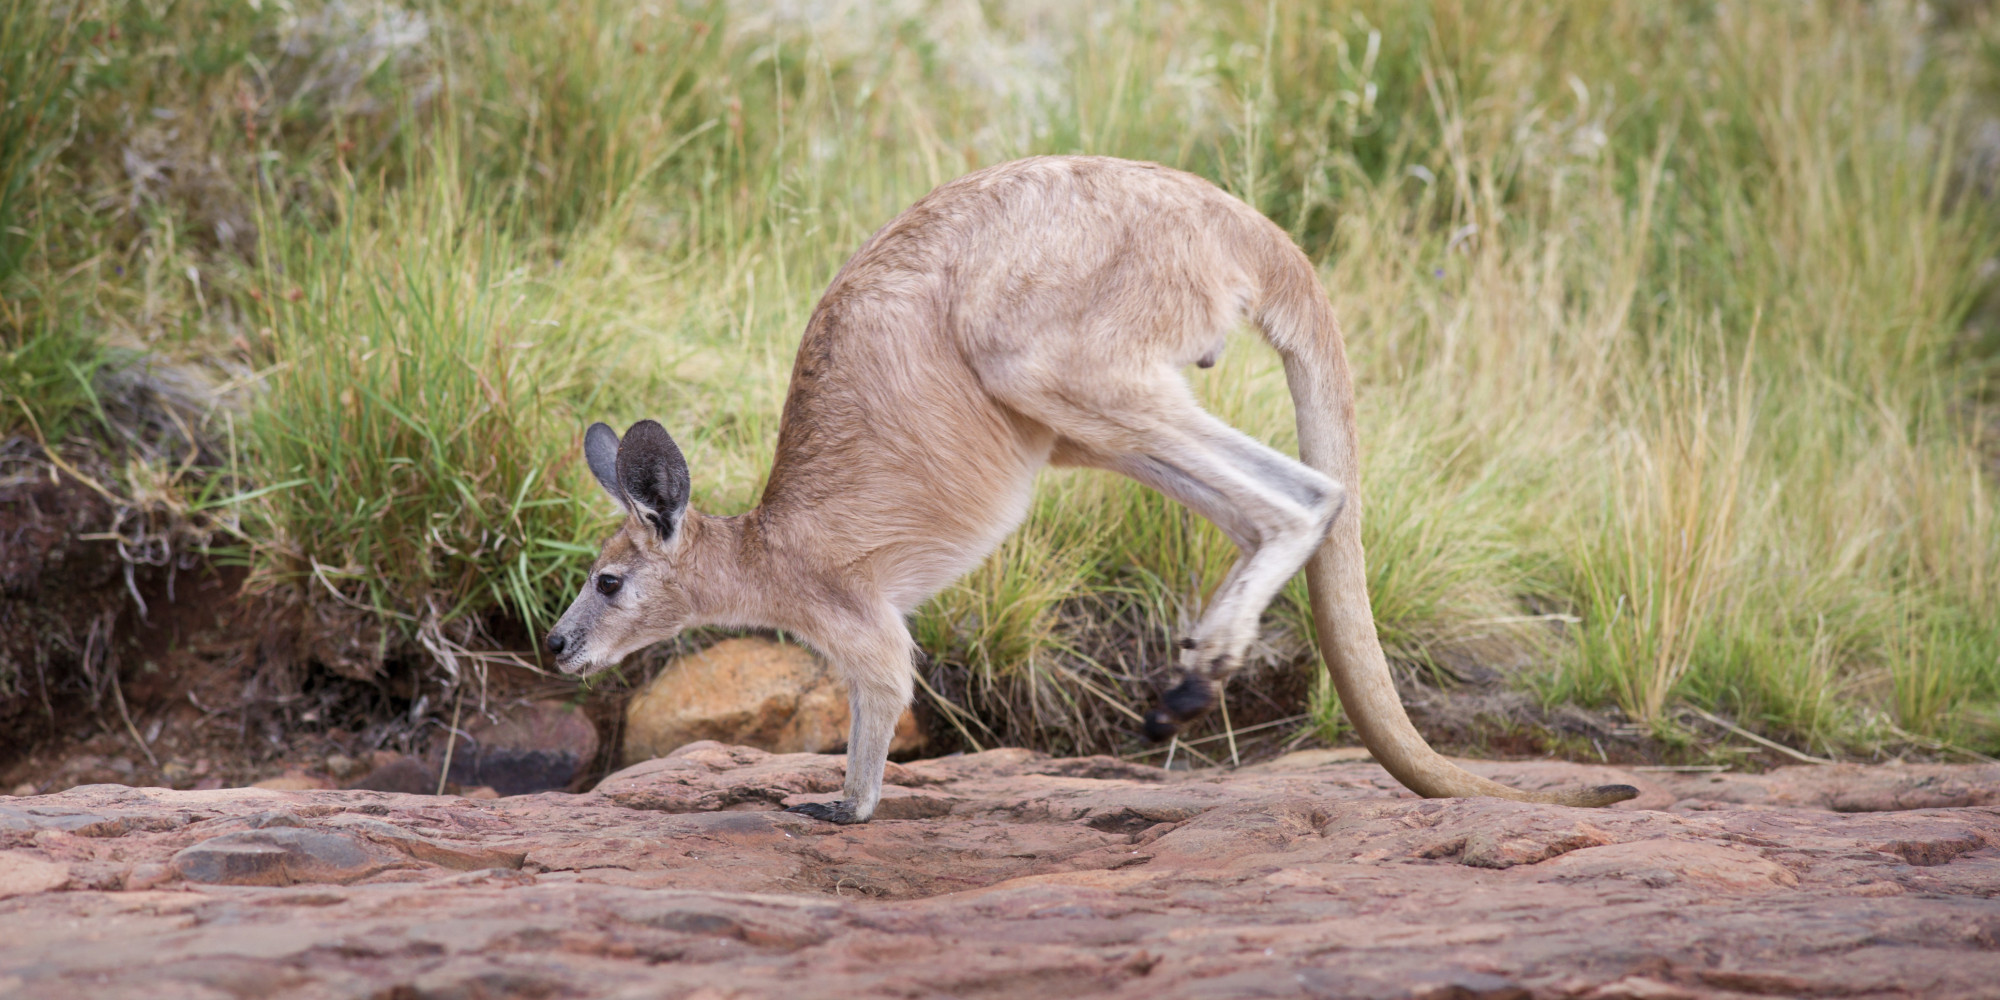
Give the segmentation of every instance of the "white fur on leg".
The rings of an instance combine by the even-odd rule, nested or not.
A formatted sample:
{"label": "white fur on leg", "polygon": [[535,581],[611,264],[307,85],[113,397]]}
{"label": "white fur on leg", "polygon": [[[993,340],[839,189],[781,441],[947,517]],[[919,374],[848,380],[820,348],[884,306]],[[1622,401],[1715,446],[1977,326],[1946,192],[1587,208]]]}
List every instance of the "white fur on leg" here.
{"label": "white fur on leg", "polygon": [[900,692],[869,685],[854,685],[849,696],[852,717],[843,797],[852,807],[855,822],[865,821],[872,816],[879,802],[888,753],[897,721],[908,701]]}
{"label": "white fur on leg", "polygon": [[897,722],[913,694],[913,644],[894,609],[885,609],[885,617],[896,625],[853,632],[822,647],[845,678],[848,686],[851,719],[843,800],[838,803],[809,803],[789,810],[836,823],[867,822],[879,803],[887,756]]}

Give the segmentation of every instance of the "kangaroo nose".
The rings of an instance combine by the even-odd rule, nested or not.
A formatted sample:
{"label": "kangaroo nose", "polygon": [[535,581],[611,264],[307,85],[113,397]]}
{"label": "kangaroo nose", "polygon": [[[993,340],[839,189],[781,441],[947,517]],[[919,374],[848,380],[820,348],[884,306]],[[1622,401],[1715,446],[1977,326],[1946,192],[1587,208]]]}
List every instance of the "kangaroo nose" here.
{"label": "kangaroo nose", "polygon": [[565,637],[558,633],[551,631],[546,640],[546,646],[551,654],[560,655],[563,651],[567,643]]}

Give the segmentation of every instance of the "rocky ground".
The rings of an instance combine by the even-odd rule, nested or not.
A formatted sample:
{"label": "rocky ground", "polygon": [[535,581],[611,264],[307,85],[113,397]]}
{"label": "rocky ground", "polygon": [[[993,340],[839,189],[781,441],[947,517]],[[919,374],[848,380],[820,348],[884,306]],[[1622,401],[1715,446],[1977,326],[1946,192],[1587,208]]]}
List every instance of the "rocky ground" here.
{"label": "rocky ground", "polygon": [[1760,776],[1642,772],[1560,763],[1472,764],[1473,770],[1529,788],[1620,781],[1642,787],[1641,799],[1597,811],[1486,800],[1418,801],[1352,751],[1310,751],[1229,773],[1175,774],[1105,758],[1056,759],[1010,749],[895,766],[880,820],[839,828],[776,810],[837,793],[842,758],[699,743],[615,774],[587,794],[544,793],[486,800],[375,791],[175,790],[99,785],[0,803],[0,997],[583,997],[948,996],[1477,997],[1994,996],[2000,978],[2000,766],[1798,767]]}

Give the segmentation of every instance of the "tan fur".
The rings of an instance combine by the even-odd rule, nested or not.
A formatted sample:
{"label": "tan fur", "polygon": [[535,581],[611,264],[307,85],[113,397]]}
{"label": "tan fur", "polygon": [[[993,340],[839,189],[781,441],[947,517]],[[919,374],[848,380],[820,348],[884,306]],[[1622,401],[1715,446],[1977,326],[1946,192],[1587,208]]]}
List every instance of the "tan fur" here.
{"label": "tan fur", "polygon": [[[1490,795],[1592,804],[1623,797],[1622,787],[1577,795],[1531,796],[1466,773],[1433,752],[1408,723],[1376,638],[1363,573],[1353,393],[1339,331],[1311,264],[1280,228],[1204,180],[1155,165],[1092,157],[1036,157],[981,170],[936,189],[875,234],[836,275],[809,322],[796,359],[768,487],[757,509],[730,519],[689,512],[666,542],[636,515],[607,544],[594,573],[617,572],[627,583],[614,600],[586,588],[554,634],[568,637],[563,669],[589,671],[695,624],[777,627],[808,640],[847,678],[854,710],[844,820],[865,820],[874,810],[893,722],[911,697],[913,651],[904,616],[985,557],[1024,517],[1034,472],[1048,462],[1111,468],[1154,486],[1215,522],[1242,550],[1182,654],[1190,705],[1236,667],[1269,600],[1306,560],[1317,623],[1342,700],[1374,756],[1406,785],[1427,796]],[[1246,319],[1259,327],[1284,359],[1297,408],[1303,465],[1230,428],[1197,407],[1181,369],[1214,361],[1223,335]]]}

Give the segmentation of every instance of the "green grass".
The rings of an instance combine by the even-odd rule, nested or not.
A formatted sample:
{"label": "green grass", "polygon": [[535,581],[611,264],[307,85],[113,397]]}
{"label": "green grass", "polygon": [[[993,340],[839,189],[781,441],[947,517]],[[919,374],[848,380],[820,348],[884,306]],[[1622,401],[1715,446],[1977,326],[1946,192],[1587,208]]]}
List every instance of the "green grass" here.
{"label": "green grass", "polygon": [[39,321],[26,330],[0,335],[0,403],[7,408],[0,416],[0,428],[20,430],[42,441],[60,442],[67,432],[88,425],[98,402],[92,386],[94,376],[105,360],[105,352],[93,338],[58,323]]}
{"label": "green grass", "polygon": [[[374,192],[360,182],[336,198],[327,230],[274,213],[261,220],[263,256],[249,302],[266,327],[272,371],[245,427],[251,446],[248,476],[267,490],[247,506],[243,528],[264,585],[290,585],[299,598],[362,610],[431,646],[471,643],[473,632],[450,632],[496,610],[537,631],[554,622],[608,518],[583,502],[571,427],[617,397],[598,380],[609,351],[590,304],[545,255],[522,248],[508,219],[479,188],[461,189],[449,132],[413,167],[409,186]],[[589,273],[599,264],[587,233],[568,241],[570,269]]]}
{"label": "green grass", "polygon": [[78,35],[93,28],[79,8],[54,13],[40,4],[15,4],[0,13],[0,432],[23,432],[56,441],[95,406],[90,382],[102,358],[102,346],[65,313],[64,302],[50,293],[46,262],[34,259],[45,249],[44,230],[49,224],[41,204],[49,160],[62,148],[76,93]]}
{"label": "green grass", "polygon": [[[564,601],[606,512],[575,465],[576,438],[589,419],[661,418],[685,445],[701,507],[729,514],[753,504],[769,462],[792,350],[820,287],[866,235],[932,186],[977,166],[1036,152],[1091,152],[1158,160],[1208,175],[1284,224],[1320,264],[1360,373],[1371,590],[1392,657],[1442,681],[1465,659],[1511,666],[1549,700],[1611,705],[1668,733],[1683,702],[1725,712],[1816,749],[1948,743],[2000,750],[2000,530],[1993,513],[1996,216],[1979,139],[2000,109],[1995,16],[1969,7],[1928,19],[1900,3],[1607,5],[1566,0],[1075,5],[1074,9],[828,6],[821,21],[784,20],[751,0],[698,7],[504,0],[418,6],[355,2],[241,6],[100,0],[84,45],[73,141],[35,169],[45,289],[102,342],[263,373],[240,428],[245,476],[267,488],[239,522],[261,580],[379,622],[382,648],[446,634],[462,645],[500,617],[537,623]],[[1080,751],[1119,748],[1174,630],[1195,613],[1233,554],[1218,532],[1142,489],[1096,474],[1050,473],[1019,536],[915,617],[939,690],[967,737]],[[1303,590],[1295,581],[1269,617],[1270,650],[1232,706],[1272,691],[1326,737],[1337,734],[1335,701],[1305,659]],[[1243,342],[1194,383],[1217,413],[1281,448],[1292,445],[1283,375],[1264,349]],[[135,187],[120,159],[128,147],[163,165],[162,181]]]}
{"label": "green grass", "polygon": [[73,98],[71,82],[76,70],[73,51],[78,31],[87,28],[77,7],[58,14],[37,4],[19,4],[0,12],[0,286],[14,278],[22,269],[33,242],[32,206],[42,165],[61,147],[66,114]]}

